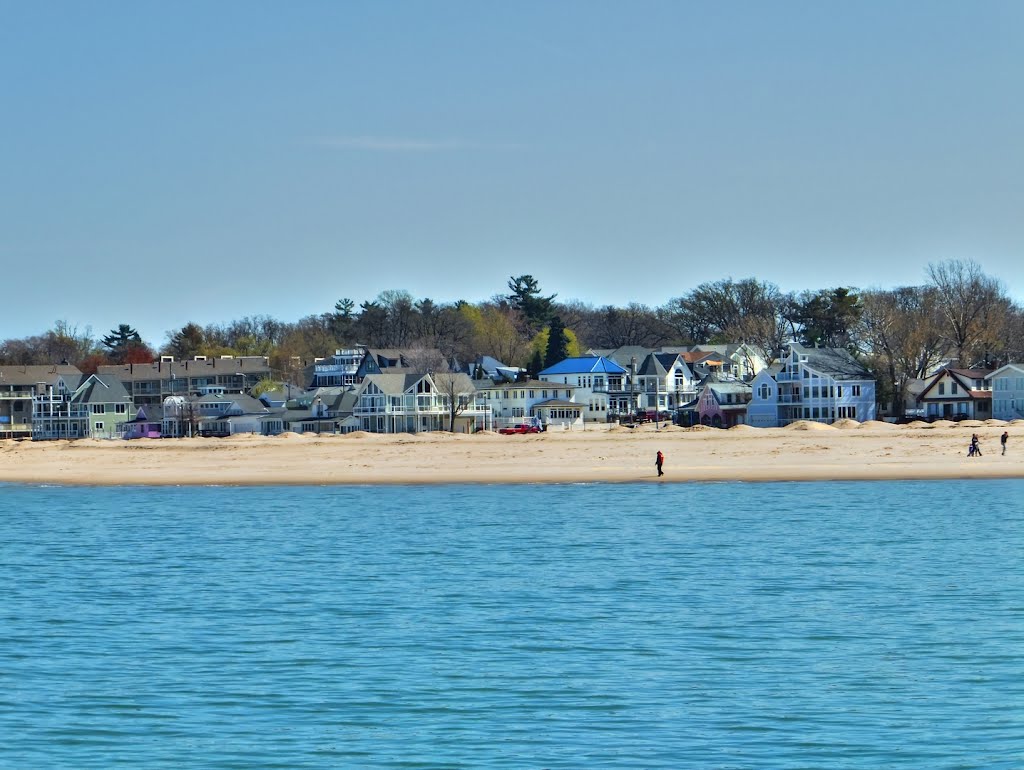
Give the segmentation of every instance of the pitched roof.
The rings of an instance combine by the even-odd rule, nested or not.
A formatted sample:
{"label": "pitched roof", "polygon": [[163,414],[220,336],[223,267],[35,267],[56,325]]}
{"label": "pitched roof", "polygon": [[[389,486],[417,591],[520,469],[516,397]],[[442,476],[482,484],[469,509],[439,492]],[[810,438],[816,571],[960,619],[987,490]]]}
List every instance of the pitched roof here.
{"label": "pitched roof", "polygon": [[402,395],[417,382],[425,376],[424,374],[414,374],[406,372],[390,373],[370,374],[364,378],[364,391],[366,384],[372,383],[384,393],[391,395]]}
{"label": "pitched roof", "polygon": [[246,394],[236,393],[231,393],[227,394],[211,394],[205,395],[195,400],[195,403],[202,405],[214,403],[233,403],[246,414],[262,413],[268,411],[268,407],[262,402],[255,398]]}
{"label": "pitched roof", "polygon": [[127,391],[119,379],[113,376],[95,374],[83,378],[75,385],[74,400],[77,403],[89,404],[94,403],[126,403],[131,400]]}
{"label": "pitched roof", "polygon": [[839,348],[812,348],[793,343],[790,346],[791,350],[800,356],[806,356],[806,363],[809,368],[838,380],[866,380],[873,379],[869,371],[846,350]]}
{"label": "pitched roof", "polygon": [[613,361],[602,356],[584,356],[567,358],[541,371],[539,375],[549,375],[592,373],[625,374],[627,370]]}
{"label": "pitched roof", "polygon": [[944,367],[934,374],[917,397],[919,401],[929,398],[929,394],[945,376],[949,376],[962,387],[965,393],[944,395],[931,400],[953,400],[962,399],[966,396],[971,399],[987,400],[992,398],[992,392],[987,390],[974,389],[974,380],[987,378],[991,372],[987,370],[980,370],[960,369],[949,367]]}

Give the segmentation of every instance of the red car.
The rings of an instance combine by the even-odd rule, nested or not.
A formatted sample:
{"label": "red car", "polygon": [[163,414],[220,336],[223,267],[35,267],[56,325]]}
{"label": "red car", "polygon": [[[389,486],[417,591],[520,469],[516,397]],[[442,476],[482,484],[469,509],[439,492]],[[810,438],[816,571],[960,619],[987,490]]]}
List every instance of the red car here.
{"label": "red car", "polygon": [[505,427],[500,429],[498,433],[507,435],[516,434],[524,434],[537,433],[541,432],[539,426],[528,424],[516,424],[516,425]]}

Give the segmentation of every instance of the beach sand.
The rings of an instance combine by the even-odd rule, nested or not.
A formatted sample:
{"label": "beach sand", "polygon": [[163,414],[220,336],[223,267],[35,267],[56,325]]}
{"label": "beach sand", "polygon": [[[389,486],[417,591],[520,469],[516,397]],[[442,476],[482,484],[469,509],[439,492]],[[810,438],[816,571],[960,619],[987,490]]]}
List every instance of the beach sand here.
{"label": "beach sand", "polygon": [[[553,431],[535,435],[459,434],[379,435],[363,433],[318,436],[290,434],[274,437],[234,437],[223,439],[160,439],[150,440],[0,441],[0,481],[89,485],[210,485],[642,482],[916,479],[1024,477],[1024,421],[894,425],[845,421],[832,425],[804,422],[773,430],[740,426],[727,430],[705,428],[600,426],[571,432]],[[967,458],[970,435],[979,433],[984,456]],[[665,476],[658,480],[654,463],[658,449],[666,455]],[[1000,456],[999,435],[1009,431],[1008,456]]]}

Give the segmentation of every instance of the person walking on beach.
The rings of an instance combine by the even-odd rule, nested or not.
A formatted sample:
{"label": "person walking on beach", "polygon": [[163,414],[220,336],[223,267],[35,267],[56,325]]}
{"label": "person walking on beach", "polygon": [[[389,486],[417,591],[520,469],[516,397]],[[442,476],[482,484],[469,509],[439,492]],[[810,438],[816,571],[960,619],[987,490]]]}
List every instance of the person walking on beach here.
{"label": "person walking on beach", "polygon": [[982,456],[978,436],[977,434],[973,434],[971,440],[969,454],[969,456],[975,456],[979,457]]}
{"label": "person walking on beach", "polygon": [[664,457],[663,453],[659,450],[656,456],[656,464],[658,478],[664,475],[663,470]]}
{"label": "person walking on beach", "polygon": [[1008,432],[1005,430],[1000,439],[1002,451],[1001,454],[1005,456],[1008,437]]}

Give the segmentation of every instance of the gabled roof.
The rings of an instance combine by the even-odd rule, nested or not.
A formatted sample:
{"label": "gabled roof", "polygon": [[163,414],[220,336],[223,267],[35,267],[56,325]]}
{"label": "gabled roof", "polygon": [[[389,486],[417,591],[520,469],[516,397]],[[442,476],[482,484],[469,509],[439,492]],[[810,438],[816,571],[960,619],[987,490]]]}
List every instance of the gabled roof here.
{"label": "gabled roof", "polygon": [[689,373],[689,368],[683,358],[681,353],[667,353],[655,352],[646,357],[636,373],[641,376],[653,376],[664,377],[668,375],[677,362],[681,362],[685,370]]}
{"label": "gabled roof", "polygon": [[637,345],[625,345],[616,348],[602,349],[593,349],[587,352],[594,356],[607,358],[625,368],[629,368],[634,358],[638,363],[643,361],[647,356],[654,352],[651,348]]}
{"label": "gabled roof", "polygon": [[1013,372],[1020,374],[1024,374],[1024,363],[1015,363],[1011,362],[991,372],[988,376],[989,379],[999,376],[1004,376]]}
{"label": "gabled roof", "polygon": [[680,354],[686,364],[703,364],[712,365],[725,363],[725,358],[720,354],[714,351],[705,351],[696,350],[692,351],[686,351]]}
{"label": "gabled roof", "polygon": [[387,373],[367,375],[358,393],[364,392],[367,385],[372,383],[386,395],[402,395],[411,391],[418,382],[429,377],[438,393],[448,391],[447,382],[442,378],[453,377],[454,392],[461,394],[470,394],[475,393],[477,388],[474,382],[467,374],[460,372],[447,372],[434,374],[402,372],[396,373],[390,371]]}
{"label": "gabled roof", "polygon": [[364,378],[362,390],[365,390],[367,385],[372,383],[386,395],[402,395],[426,375],[422,374],[413,374],[405,372],[390,372],[378,374],[369,374]]}
{"label": "gabled roof", "polygon": [[[127,391],[119,379],[110,375],[94,374],[81,379],[74,391],[73,400],[77,403],[85,404],[100,403],[127,403],[131,400]],[[68,381],[69,388],[74,386],[72,382]]]}
{"label": "gabled roof", "polygon": [[869,371],[846,350],[839,348],[809,348],[793,342],[790,346],[792,352],[800,356],[806,356],[806,365],[818,373],[827,375],[837,380],[869,380],[873,379]]}
{"label": "gabled roof", "polygon": [[543,370],[538,374],[547,376],[558,375],[592,373],[625,374],[627,370],[613,361],[602,356],[584,356],[567,358]]}
{"label": "gabled roof", "polygon": [[227,403],[234,404],[246,414],[262,413],[268,411],[268,407],[262,402],[257,399],[245,394],[237,393],[229,393],[227,394],[210,394],[200,397],[194,401],[200,405],[204,405],[216,403]]}
{"label": "gabled roof", "polygon": [[943,395],[938,398],[952,400],[961,400],[965,397],[978,400],[985,400],[993,398],[991,391],[974,389],[974,379],[987,379],[991,374],[990,370],[981,370],[961,369],[949,367],[945,367],[934,374],[917,396],[918,400],[924,400],[928,398],[932,391],[944,377],[948,376],[959,384],[965,393]]}

